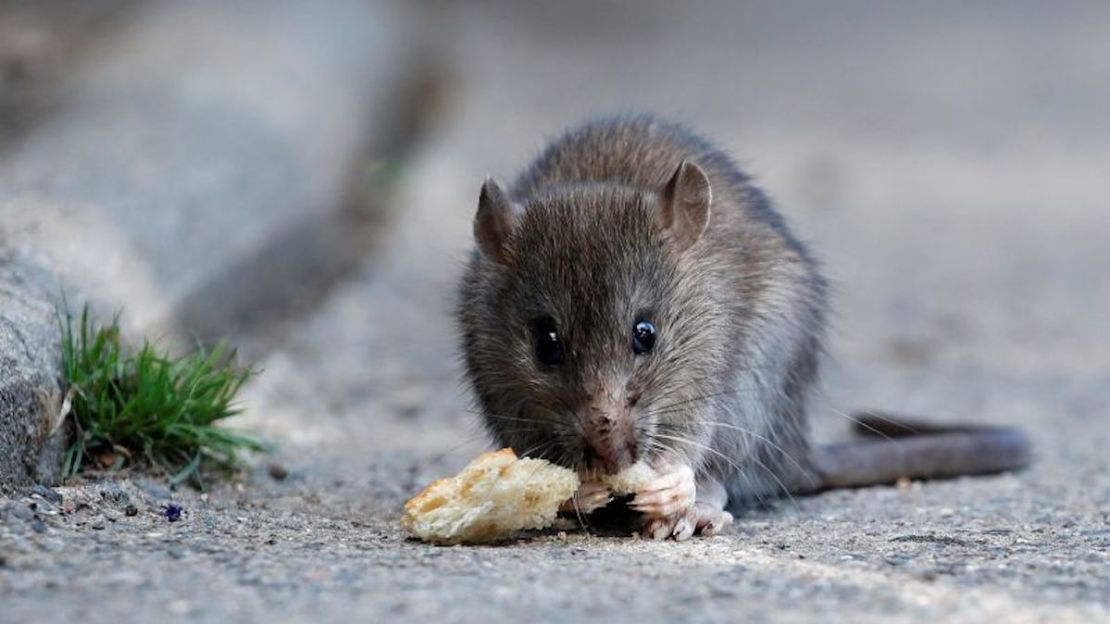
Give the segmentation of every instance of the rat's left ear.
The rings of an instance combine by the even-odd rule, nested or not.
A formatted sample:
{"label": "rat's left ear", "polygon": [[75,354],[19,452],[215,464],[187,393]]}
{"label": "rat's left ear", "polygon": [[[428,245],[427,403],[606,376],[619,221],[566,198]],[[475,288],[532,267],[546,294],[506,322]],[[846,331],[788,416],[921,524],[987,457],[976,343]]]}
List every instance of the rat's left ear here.
{"label": "rat's left ear", "polygon": [[660,217],[661,226],[677,251],[683,251],[697,241],[707,227],[709,221],[712,201],[712,192],[709,180],[704,171],[694,163],[683,160],[663,190]]}
{"label": "rat's left ear", "polygon": [[482,254],[499,263],[503,263],[505,259],[505,244],[516,223],[522,210],[520,206],[511,200],[498,183],[492,178],[486,178],[480,193],[479,203],[473,226],[475,240]]}

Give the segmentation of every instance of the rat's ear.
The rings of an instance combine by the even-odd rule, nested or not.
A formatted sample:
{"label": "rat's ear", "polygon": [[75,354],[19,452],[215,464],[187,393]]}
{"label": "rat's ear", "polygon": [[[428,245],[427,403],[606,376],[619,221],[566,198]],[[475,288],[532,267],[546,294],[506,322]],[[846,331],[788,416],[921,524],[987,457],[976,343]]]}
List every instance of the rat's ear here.
{"label": "rat's ear", "polygon": [[711,187],[708,178],[702,169],[694,163],[683,160],[663,190],[660,214],[660,222],[671,243],[677,251],[683,251],[696,242],[708,225],[712,199]]}
{"label": "rat's ear", "polygon": [[500,262],[504,261],[504,245],[522,211],[521,207],[510,199],[498,183],[492,178],[487,178],[481,188],[477,212],[474,221],[473,229],[476,242],[482,254],[493,260]]}

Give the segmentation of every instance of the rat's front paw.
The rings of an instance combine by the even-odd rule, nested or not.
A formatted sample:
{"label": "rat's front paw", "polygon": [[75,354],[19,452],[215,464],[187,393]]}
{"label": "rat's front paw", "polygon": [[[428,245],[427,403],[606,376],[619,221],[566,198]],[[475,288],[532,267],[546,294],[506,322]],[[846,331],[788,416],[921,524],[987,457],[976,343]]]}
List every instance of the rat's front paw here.
{"label": "rat's front paw", "polygon": [[613,498],[612,494],[605,484],[598,482],[586,482],[581,485],[572,498],[565,502],[560,508],[564,511],[585,514],[589,514],[607,505]]}
{"label": "rat's front paw", "polygon": [[645,523],[642,530],[642,535],[647,538],[661,540],[672,537],[677,541],[683,541],[697,534],[707,537],[715,535],[732,523],[732,515],[718,506],[702,502],[698,502],[691,506],[668,517],[649,518]]}
{"label": "rat's front paw", "polygon": [[642,513],[650,519],[666,518],[678,514],[694,505],[696,494],[695,476],[693,469],[685,465],[680,465],[656,478],[639,491],[630,504],[631,508]]}

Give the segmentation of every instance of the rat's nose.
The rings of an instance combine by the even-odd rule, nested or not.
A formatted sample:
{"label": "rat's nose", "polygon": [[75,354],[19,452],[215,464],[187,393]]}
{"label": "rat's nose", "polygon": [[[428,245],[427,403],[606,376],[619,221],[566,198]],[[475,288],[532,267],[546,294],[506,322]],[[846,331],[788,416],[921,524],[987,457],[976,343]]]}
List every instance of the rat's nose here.
{"label": "rat's nose", "polygon": [[593,401],[585,412],[583,432],[586,464],[589,468],[600,471],[604,474],[613,474],[635,462],[638,454],[638,446],[630,412],[623,404],[607,401]]}

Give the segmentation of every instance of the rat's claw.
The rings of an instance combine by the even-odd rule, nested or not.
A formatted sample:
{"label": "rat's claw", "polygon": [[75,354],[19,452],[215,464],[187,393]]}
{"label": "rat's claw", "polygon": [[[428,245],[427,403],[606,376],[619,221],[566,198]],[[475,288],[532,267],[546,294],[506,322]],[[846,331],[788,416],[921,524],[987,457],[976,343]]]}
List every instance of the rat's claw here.
{"label": "rat's claw", "polygon": [[698,517],[696,507],[689,507],[668,516],[652,518],[645,523],[641,534],[645,537],[657,540],[662,540],[672,537],[677,541],[684,541],[693,536],[696,530]]}
{"label": "rat's claw", "polygon": [[697,512],[696,527],[697,532],[703,536],[708,537],[716,535],[729,526],[733,520],[733,516],[729,512],[714,506],[702,503],[694,505]]}
{"label": "rat's claw", "polygon": [[607,486],[599,482],[582,483],[573,498],[563,503],[562,510],[570,512],[577,512],[587,514],[605,506],[611,501],[613,497]]}
{"label": "rat's claw", "polygon": [[695,500],[696,490],[694,471],[688,466],[682,465],[667,473],[650,483],[636,495],[630,505],[631,508],[644,514],[649,517],[660,518],[674,515],[692,506]]}
{"label": "rat's claw", "polygon": [[696,528],[696,511],[692,508],[681,514],[675,525],[672,533],[675,541],[684,541],[693,536]]}

